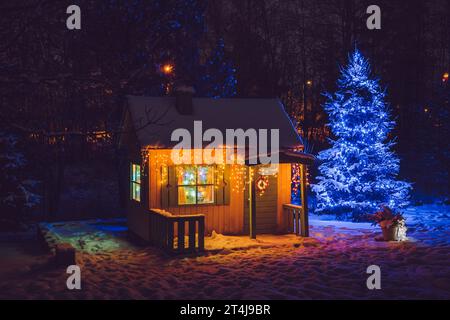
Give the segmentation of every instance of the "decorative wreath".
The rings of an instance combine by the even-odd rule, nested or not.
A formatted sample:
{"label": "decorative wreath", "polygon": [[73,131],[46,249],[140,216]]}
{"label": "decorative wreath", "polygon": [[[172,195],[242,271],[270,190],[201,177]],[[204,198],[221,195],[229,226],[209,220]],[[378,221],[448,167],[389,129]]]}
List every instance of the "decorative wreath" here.
{"label": "decorative wreath", "polygon": [[261,197],[265,192],[267,188],[269,185],[269,180],[267,176],[262,175],[258,177],[258,178],[256,181],[256,188],[258,192],[258,193]]}

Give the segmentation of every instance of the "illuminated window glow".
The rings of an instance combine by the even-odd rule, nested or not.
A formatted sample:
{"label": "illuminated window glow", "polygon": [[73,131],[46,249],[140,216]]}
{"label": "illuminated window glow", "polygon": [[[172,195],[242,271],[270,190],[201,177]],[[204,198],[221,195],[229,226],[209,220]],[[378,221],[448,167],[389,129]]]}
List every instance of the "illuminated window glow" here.
{"label": "illuminated window glow", "polygon": [[210,166],[179,166],[177,169],[178,202],[179,205],[184,205],[207,204],[214,203],[214,167]]}
{"label": "illuminated window glow", "polygon": [[131,182],[130,189],[130,195],[131,199],[136,201],[139,202],[141,201],[141,172],[140,165],[132,164],[131,165],[131,179],[130,184]]}

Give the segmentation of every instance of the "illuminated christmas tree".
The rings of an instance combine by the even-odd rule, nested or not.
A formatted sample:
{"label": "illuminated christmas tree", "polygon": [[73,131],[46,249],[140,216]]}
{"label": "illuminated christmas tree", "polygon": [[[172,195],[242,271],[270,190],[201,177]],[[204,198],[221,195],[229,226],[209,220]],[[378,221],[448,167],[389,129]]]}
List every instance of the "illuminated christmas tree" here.
{"label": "illuminated christmas tree", "polygon": [[319,168],[320,174],[318,181],[312,188],[317,198],[316,213],[332,213],[342,218],[351,218],[356,221],[365,219],[365,215],[373,213],[379,209],[381,205],[385,205],[395,210],[404,207],[408,204],[409,193],[411,185],[405,182],[396,180],[399,170],[399,160],[392,150],[393,142],[388,140],[388,135],[396,123],[390,119],[388,107],[384,101],[385,91],[380,87],[379,80],[372,77],[369,63],[357,49],[349,58],[349,64],[346,68],[341,70],[341,77],[338,81],[338,91],[333,95],[327,94],[328,100],[324,107],[328,114],[332,131],[336,138],[330,140],[331,148],[320,152],[318,157],[322,162]]}

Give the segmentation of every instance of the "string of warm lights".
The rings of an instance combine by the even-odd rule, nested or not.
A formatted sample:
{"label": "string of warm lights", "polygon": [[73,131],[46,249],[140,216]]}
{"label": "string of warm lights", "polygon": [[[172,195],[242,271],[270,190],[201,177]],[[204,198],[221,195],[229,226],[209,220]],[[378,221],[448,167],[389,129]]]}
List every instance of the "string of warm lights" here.
{"label": "string of warm lights", "polygon": [[[269,181],[268,176],[278,177],[278,166],[271,165],[267,166],[259,167],[257,172],[256,170],[243,164],[238,164],[238,160],[235,159],[234,164],[228,165],[222,163],[214,165],[214,188],[217,189],[224,186],[226,182],[229,183],[231,191],[235,193],[239,193],[246,190],[247,180],[247,174],[250,181],[254,181],[255,173],[258,173],[258,178],[261,178],[260,189],[258,193],[261,197],[269,186]],[[149,146],[142,149],[141,154],[143,167],[147,167],[150,163],[155,166],[160,173],[160,184],[165,187],[168,183],[168,168],[172,163],[170,156],[170,151],[166,150],[158,150],[151,146]],[[192,170],[196,171],[209,165],[202,164],[197,165],[175,165],[177,177],[181,177],[186,174],[186,170]],[[229,174],[229,181],[224,181],[224,175],[227,165],[230,169]],[[191,153],[192,160],[194,160],[194,152]],[[225,149],[223,149],[224,155],[225,153]]]}
{"label": "string of warm lights", "polygon": [[291,187],[293,198],[295,198],[298,196],[299,196],[301,180],[300,181],[301,176],[300,169],[300,165],[298,164],[292,164],[291,169]]}
{"label": "string of warm lights", "polygon": [[[247,169],[245,165],[240,165],[236,164],[231,166],[230,180],[231,184],[231,190],[234,192],[240,192],[244,191],[246,187],[245,178],[247,173]],[[251,172],[251,176],[252,178],[252,174]],[[252,170],[249,171],[252,172]]]}
{"label": "string of warm lights", "polygon": [[224,180],[223,180],[225,169],[225,165],[223,164],[218,164],[220,165],[216,165],[216,174],[215,189],[218,189],[219,187],[224,185]]}

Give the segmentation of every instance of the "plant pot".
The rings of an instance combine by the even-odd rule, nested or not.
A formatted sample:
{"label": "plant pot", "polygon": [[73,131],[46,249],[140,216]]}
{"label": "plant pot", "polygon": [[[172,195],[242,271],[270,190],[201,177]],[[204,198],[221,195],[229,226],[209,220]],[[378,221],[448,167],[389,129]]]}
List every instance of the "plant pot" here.
{"label": "plant pot", "polygon": [[398,232],[398,226],[391,225],[388,227],[381,227],[384,241],[399,241]]}

